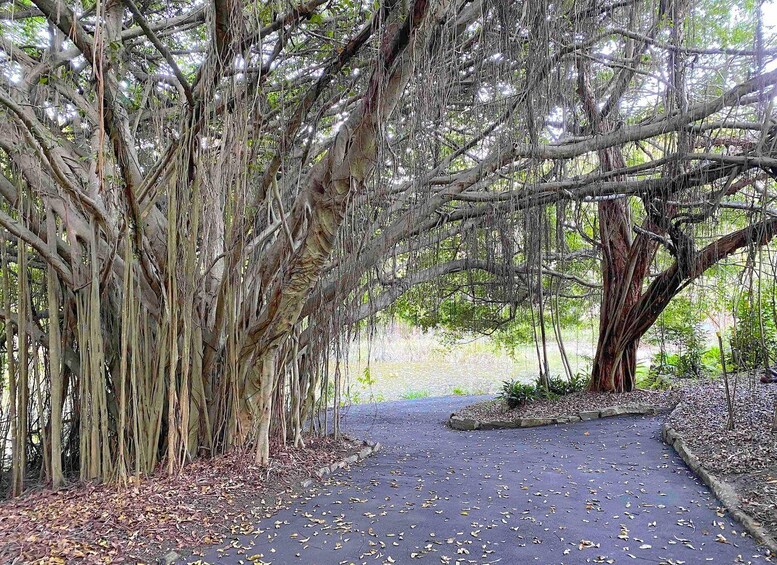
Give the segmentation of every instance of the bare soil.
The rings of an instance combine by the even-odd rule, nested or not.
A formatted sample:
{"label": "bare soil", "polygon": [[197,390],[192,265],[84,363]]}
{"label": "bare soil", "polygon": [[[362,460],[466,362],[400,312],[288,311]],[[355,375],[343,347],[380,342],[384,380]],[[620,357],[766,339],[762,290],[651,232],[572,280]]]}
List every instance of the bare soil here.
{"label": "bare soil", "polygon": [[240,452],[208,460],[198,460],[187,466],[176,476],[159,475],[130,481],[126,486],[81,484],[57,491],[39,489],[0,504],[0,563],[153,563],[170,550],[200,547],[221,541],[226,535],[253,532],[258,518],[269,516],[301,495],[300,481],[312,475],[316,470],[357,452],[363,446],[351,441],[326,438],[308,438],[305,450],[275,445],[270,466],[265,468],[254,466],[254,453]]}
{"label": "bare soil", "polygon": [[731,379],[730,389],[734,399],[734,430],[727,430],[728,412],[724,383],[720,381],[710,382],[687,388],[683,400],[669,418],[670,424],[680,435],[685,443],[699,458],[704,467],[734,487],[741,502],[743,510],[758,520],[773,537],[777,537],[777,432],[772,429],[775,403],[777,399],[777,384],[761,384],[755,376],[739,375]]}

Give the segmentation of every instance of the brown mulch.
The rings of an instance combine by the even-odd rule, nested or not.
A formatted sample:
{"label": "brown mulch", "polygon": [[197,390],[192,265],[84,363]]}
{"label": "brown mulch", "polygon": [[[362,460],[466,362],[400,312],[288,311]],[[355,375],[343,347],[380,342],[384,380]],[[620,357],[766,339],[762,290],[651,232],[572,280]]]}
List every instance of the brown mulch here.
{"label": "brown mulch", "polygon": [[362,446],[354,442],[324,438],[308,438],[305,450],[275,445],[270,466],[266,468],[254,466],[254,452],[238,452],[208,460],[199,460],[187,465],[179,475],[149,477],[125,486],[82,484],[58,491],[34,490],[19,498],[0,503],[0,563],[119,563],[154,562],[170,550],[199,547],[218,542],[231,533],[251,533],[258,517],[267,517],[300,495],[299,482],[320,468],[358,451]]}
{"label": "brown mulch", "polygon": [[774,404],[777,400],[777,384],[761,384],[754,376],[740,375],[731,380],[731,390],[736,381],[736,394],[734,414],[734,430],[730,431],[726,429],[728,414],[723,381],[715,381],[688,388],[683,401],[671,416],[669,422],[707,469],[734,487],[745,511],[758,520],[773,537],[777,537],[777,432],[772,431]]}
{"label": "brown mulch", "polygon": [[515,409],[510,409],[504,401],[500,399],[491,400],[471,405],[457,412],[457,416],[484,421],[512,421],[524,418],[548,418],[577,415],[581,412],[597,410],[615,406],[628,406],[649,404],[664,409],[670,409],[675,406],[682,396],[682,392],[678,390],[656,391],[639,389],[628,393],[619,394],[607,393],[596,393],[584,391],[566,395],[554,400],[536,400]]}

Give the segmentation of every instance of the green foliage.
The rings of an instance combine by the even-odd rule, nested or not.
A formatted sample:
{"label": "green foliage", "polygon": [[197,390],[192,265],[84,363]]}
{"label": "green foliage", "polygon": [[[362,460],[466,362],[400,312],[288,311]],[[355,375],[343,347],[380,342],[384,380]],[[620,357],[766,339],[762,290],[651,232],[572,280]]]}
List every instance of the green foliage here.
{"label": "green foliage", "polygon": [[[654,356],[652,363],[654,372],[663,375],[669,374],[679,377],[700,377],[706,374],[707,370],[702,361],[707,339],[707,336],[702,327],[702,318],[701,305],[697,299],[693,301],[687,296],[679,296],[670,303],[659,318],[658,322],[651,330],[646,341],[660,345],[660,352]],[[672,351],[667,353],[667,344]]]}
{"label": "green foliage", "polygon": [[[523,346],[534,344],[534,329],[532,325],[531,313],[527,306],[517,308],[515,319],[504,325],[493,335],[494,341],[503,349],[512,355]],[[587,329],[587,322],[590,318],[590,308],[588,302],[584,300],[564,300],[559,302],[560,308],[560,322],[564,332]],[[549,318],[547,319],[547,331],[552,334]]]}
{"label": "green foliage", "polygon": [[703,376],[705,373],[702,363],[702,356],[704,349],[704,335],[697,324],[690,327],[688,331],[678,334],[676,338],[681,348],[678,357],[676,366],[678,376],[699,377]]}
{"label": "green foliage", "polygon": [[732,370],[745,370],[763,367],[769,364],[773,364],[777,358],[777,329],[774,318],[774,313],[771,308],[765,307],[759,310],[755,298],[751,299],[748,293],[735,303],[736,323],[730,336],[731,351],[726,360]]}
{"label": "green foliage", "polygon": [[719,374],[721,370],[719,347],[698,348],[686,353],[672,353],[661,351],[654,355],[649,370],[637,374],[638,386],[642,388],[646,388],[663,390],[672,387],[671,378],[700,378]]}
{"label": "green foliage", "polygon": [[374,385],[376,381],[372,378],[369,365],[364,368],[363,374],[357,378],[357,382],[362,385],[370,387]]}
{"label": "green foliage", "polygon": [[704,367],[708,368],[709,372],[714,375],[722,373],[720,348],[717,346],[707,348],[702,354],[701,361]]}
{"label": "green foliage", "polygon": [[[413,326],[426,330],[433,328],[441,328],[455,332],[477,332],[490,333],[502,325],[509,316],[509,307],[495,301],[483,302],[474,302],[457,293],[452,293],[444,287],[436,288],[432,285],[419,285],[409,291],[394,304],[393,311],[402,320]],[[455,275],[447,277],[443,283],[447,283],[456,289],[466,285],[466,278]],[[486,280],[479,272],[473,278]]]}
{"label": "green foliage", "polygon": [[402,395],[403,400],[412,400],[426,398],[430,396],[430,392],[426,390],[409,390]]}
{"label": "green foliage", "polygon": [[668,376],[656,370],[650,370],[640,378],[638,376],[637,383],[639,388],[654,390],[667,390],[673,388],[672,382]]}
{"label": "green foliage", "polygon": [[695,29],[689,38],[689,43],[701,45],[714,45],[722,47],[739,47],[752,45],[755,31],[755,19],[744,14],[752,14],[755,6],[753,0],[745,0],[733,10],[731,3],[724,0],[708,0],[700,6],[703,12],[705,25]]}
{"label": "green foliage", "polygon": [[505,401],[510,409],[514,409],[538,398],[536,386],[532,384],[522,383],[518,381],[504,381],[502,392],[497,396]]}
{"label": "green foliage", "polygon": [[[371,389],[368,394],[364,395],[358,389],[354,390],[349,384],[346,389],[344,397],[341,400],[341,405],[349,404],[360,404],[372,401],[382,401],[373,395]],[[361,386],[358,388],[366,388],[370,389],[376,384],[376,380],[371,375],[370,367],[366,366],[361,374],[355,380]],[[334,395],[334,387],[331,383],[328,388],[330,397]]]}
{"label": "green foliage", "polygon": [[514,380],[503,382],[502,390],[498,396],[506,402],[509,408],[514,409],[534,400],[541,399],[547,399],[552,400],[584,389],[588,381],[588,377],[582,373],[578,373],[570,381],[559,376],[550,377],[546,387],[539,377],[533,385]]}
{"label": "green foliage", "polygon": [[[534,342],[533,320],[537,315],[521,295],[524,289],[505,283],[505,279],[477,269],[466,273],[452,273],[429,283],[419,284],[407,290],[392,306],[390,312],[408,324],[423,329],[437,328],[454,333],[484,333],[493,336],[497,342],[508,351],[512,351],[519,346]],[[476,241],[465,241],[458,235],[448,240],[432,253],[416,258],[414,267],[419,269],[446,261],[460,259],[463,246],[488,247],[483,235],[479,235]],[[557,304],[560,323],[563,328],[582,327],[590,314],[592,303],[587,300],[561,297]],[[597,265],[594,259],[581,258],[564,264],[563,272],[588,280]],[[591,244],[575,230],[566,230],[563,235],[565,253],[583,250]],[[547,309],[551,308],[555,284],[550,277],[543,277],[543,285]],[[564,293],[586,293],[586,289],[575,282],[564,282]],[[596,234],[592,225],[581,228],[590,238]],[[549,222],[555,221],[555,208],[548,208]],[[519,253],[513,258],[517,263],[524,259]],[[549,313],[547,323],[549,328],[550,320]]]}
{"label": "green foliage", "polygon": [[463,388],[459,387],[454,387],[452,391],[453,395],[458,396],[465,396],[469,393]]}
{"label": "green foliage", "polygon": [[548,398],[555,398],[583,390],[586,386],[588,381],[588,377],[581,373],[576,374],[571,380],[565,379],[559,376],[549,377],[547,391],[539,379],[536,385],[537,392]]}
{"label": "green foliage", "polygon": [[644,378],[648,376],[650,371],[650,367],[643,361],[638,360],[636,365],[635,374],[637,381]]}

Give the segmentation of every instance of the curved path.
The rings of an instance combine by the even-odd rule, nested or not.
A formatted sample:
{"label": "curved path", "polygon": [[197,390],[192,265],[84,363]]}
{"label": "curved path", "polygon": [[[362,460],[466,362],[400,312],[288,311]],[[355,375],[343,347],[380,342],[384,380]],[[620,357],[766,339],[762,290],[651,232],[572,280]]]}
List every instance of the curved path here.
{"label": "curved path", "polygon": [[331,480],[313,489],[315,496],[298,499],[293,506],[257,525],[259,534],[240,537],[229,547],[210,550],[202,559],[208,563],[339,564],[361,563],[512,564],[644,563],[687,564],[718,563],[767,563],[763,550],[718,508],[717,501],[660,439],[661,417],[619,417],[574,424],[530,429],[460,432],[444,426],[450,413],[476,400],[471,397],[426,399],[353,407],[344,418],[344,427],[352,436],[380,441],[384,450],[348,471],[339,471]]}

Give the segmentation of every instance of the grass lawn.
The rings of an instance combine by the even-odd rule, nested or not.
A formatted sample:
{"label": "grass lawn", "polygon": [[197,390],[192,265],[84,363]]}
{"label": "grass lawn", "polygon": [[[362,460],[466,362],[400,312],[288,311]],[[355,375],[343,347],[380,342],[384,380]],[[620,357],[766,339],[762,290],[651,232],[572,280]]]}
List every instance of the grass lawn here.
{"label": "grass lawn", "polygon": [[[537,377],[537,355],[533,345],[522,345],[510,353],[498,347],[490,338],[482,336],[469,336],[452,343],[447,342],[442,334],[431,331],[427,332],[399,325],[393,325],[375,331],[371,342],[364,338],[351,346],[346,364],[344,394],[345,402],[355,403],[420,398],[432,396],[495,394],[500,391],[503,381],[516,379],[532,383]],[[573,372],[588,371],[594,346],[591,332],[572,331],[564,338]],[[549,342],[548,349],[551,375],[564,375],[561,360],[554,342]]]}

